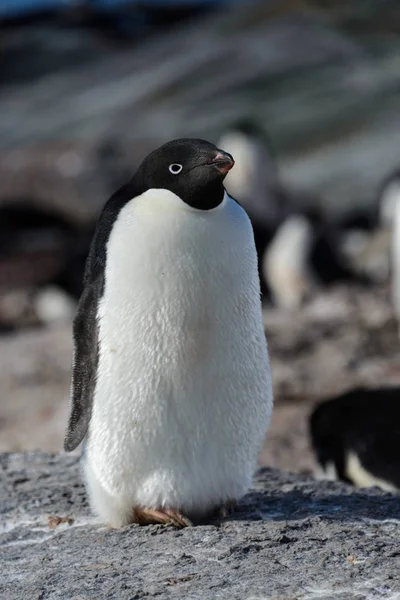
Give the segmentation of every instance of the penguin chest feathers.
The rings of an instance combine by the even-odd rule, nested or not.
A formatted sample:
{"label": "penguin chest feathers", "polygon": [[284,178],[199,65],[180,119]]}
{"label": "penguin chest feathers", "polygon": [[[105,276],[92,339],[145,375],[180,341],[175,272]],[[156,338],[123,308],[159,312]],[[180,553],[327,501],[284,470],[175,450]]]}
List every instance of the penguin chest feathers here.
{"label": "penguin chest feathers", "polygon": [[184,344],[185,350],[181,360],[190,360],[190,346],[194,345],[197,362],[206,341],[210,342],[221,324],[230,320],[235,312],[245,311],[250,296],[258,301],[256,267],[256,258],[253,247],[251,226],[243,210],[227,196],[221,205],[210,211],[199,211],[188,206],[168,190],[150,190],[123,208],[111,232],[107,248],[107,261],[105,273],[105,290],[100,309],[100,327],[105,335],[104,340],[113,339],[113,344],[125,353],[125,359],[139,344],[141,355],[152,361],[154,353],[167,353],[172,358]]}
{"label": "penguin chest feathers", "polygon": [[262,324],[256,253],[250,221],[239,205],[226,195],[218,207],[205,211],[193,209],[168,190],[152,189],[125,205],[114,224],[108,241],[104,291],[98,307],[99,339],[99,358],[92,418],[89,433],[88,456],[97,478],[109,493],[127,495],[140,505],[180,505],[190,509],[230,497],[238,497],[248,488],[267,426],[272,405],[272,395],[267,350]]}

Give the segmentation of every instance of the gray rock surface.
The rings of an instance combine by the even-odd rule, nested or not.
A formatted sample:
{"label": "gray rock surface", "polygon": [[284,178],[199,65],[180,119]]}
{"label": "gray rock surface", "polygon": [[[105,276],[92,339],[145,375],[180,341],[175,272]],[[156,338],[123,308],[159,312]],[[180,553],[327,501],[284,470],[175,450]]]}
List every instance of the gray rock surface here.
{"label": "gray rock surface", "polygon": [[[400,549],[398,544],[400,529],[400,503],[398,497],[375,489],[356,491],[344,485],[330,482],[316,482],[309,478],[269,469],[262,470],[256,480],[253,491],[245,497],[234,514],[219,526],[211,525],[178,531],[170,527],[156,526],[144,527],[134,526],[112,531],[97,523],[90,516],[83,487],[79,477],[79,465],[76,457],[32,453],[0,455],[1,480],[0,485],[0,596],[1,600],[110,599],[132,600],[147,597],[201,599],[337,600],[400,599]],[[48,517],[68,518],[62,523]]]}

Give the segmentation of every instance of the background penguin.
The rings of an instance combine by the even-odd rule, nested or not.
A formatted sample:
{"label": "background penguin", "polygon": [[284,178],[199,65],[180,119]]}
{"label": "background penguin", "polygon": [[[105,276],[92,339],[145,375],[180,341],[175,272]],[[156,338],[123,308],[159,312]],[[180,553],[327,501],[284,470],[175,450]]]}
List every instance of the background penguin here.
{"label": "background penguin", "polygon": [[222,147],[235,156],[235,169],[228,174],[225,184],[228,193],[237,199],[246,211],[252,223],[260,268],[261,289],[264,296],[269,296],[269,287],[261,268],[261,263],[265,250],[270,243],[279,227],[293,211],[290,196],[281,184],[277,167],[270,142],[265,132],[252,121],[244,119],[235,123],[222,134],[218,142],[218,146]]}
{"label": "background penguin", "polygon": [[235,158],[235,169],[228,174],[225,183],[226,189],[233,197],[237,198],[256,224],[267,232],[275,232],[277,228],[293,210],[292,201],[289,194],[280,181],[278,169],[270,140],[264,130],[252,121],[243,119],[235,123],[221,135],[218,145],[228,149]]}
{"label": "background penguin", "polygon": [[280,308],[296,308],[317,284],[326,285],[339,281],[348,281],[357,278],[354,272],[346,263],[345,257],[341,253],[339,245],[342,229],[338,222],[323,215],[315,206],[316,202],[305,192],[289,190],[281,182],[269,139],[263,130],[250,121],[243,120],[236,123],[221,135],[218,144],[225,148],[235,156],[235,169],[227,176],[226,185],[228,192],[238,199],[250,217],[254,231],[264,300],[271,298]]}
{"label": "background penguin", "polygon": [[387,231],[390,235],[389,251],[387,253],[388,266],[387,271],[390,272],[391,280],[392,304],[397,321],[400,322],[400,170],[397,170],[388,176],[382,183],[379,195],[379,218],[382,229]]}
{"label": "background penguin", "polygon": [[379,187],[376,199],[372,206],[368,208],[351,211],[339,219],[338,226],[341,233],[340,244],[342,252],[350,269],[358,276],[364,276],[371,282],[380,284],[389,280],[392,249],[392,236],[395,226],[396,199],[400,198],[400,172],[397,171],[385,178]]}
{"label": "background penguin", "polygon": [[377,219],[382,227],[392,228],[394,221],[397,207],[400,197],[400,170],[396,170],[385,177],[380,186],[376,210],[377,214]]}
{"label": "background penguin", "polygon": [[397,181],[397,196],[394,208],[394,220],[392,228],[391,259],[392,285],[392,300],[394,312],[399,326],[400,322],[400,180]]}
{"label": "background penguin", "polygon": [[321,286],[328,286],[337,282],[357,281],[364,284],[368,280],[363,276],[358,276],[347,265],[341,253],[338,241],[341,233],[336,226],[335,222],[322,216],[316,209],[303,209],[303,211],[295,212],[284,221],[267,247],[261,260],[261,266],[264,278],[267,282],[273,299],[279,308],[288,309],[296,309]]}
{"label": "background penguin", "polygon": [[299,213],[287,218],[278,230],[264,253],[261,265],[263,276],[268,283],[272,298],[277,306],[289,310],[298,308],[306,298],[310,295],[316,284],[310,265],[310,257],[315,241],[315,235],[309,220]]}
{"label": "background penguin", "polygon": [[352,266],[357,272],[365,274],[371,280],[376,283],[383,283],[391,279],[392,304],[396,317],[400,322],[400,171],[397,170],[385,178],[379,188],[375,205],[369,219],[370,227],[354,229],[345,243],[347,247],[345,250]]}
{"label": "background penguin", "polygon": [[64,447],[70,452],[85,438],[84,471],[92,508],[105,521],[117,527],[129,523],[171,522],[183,526],[206,519],[214,512],[241,497],[249,489],[272,411],[272,388],[269,362],[262,320],[256,250],[250,221],[241,206],[224,191],[223,179],[234,163],[232,157],[204,140],[181,139],[166,144],[146,157],[131,181],[107,201],[99,220],[85,271],[84,289],[74,324],[74,351],[71,412]]}
{"label": "background penguin", "polygon": [[400,388],[367,389],[359,388],[317,405],[310,418],[310,433],[312,445],[319,464],[324,474],[353,484],[359,487],[377,486],[389,491],[400,490],[400,450],[399,446],[400,432]]}

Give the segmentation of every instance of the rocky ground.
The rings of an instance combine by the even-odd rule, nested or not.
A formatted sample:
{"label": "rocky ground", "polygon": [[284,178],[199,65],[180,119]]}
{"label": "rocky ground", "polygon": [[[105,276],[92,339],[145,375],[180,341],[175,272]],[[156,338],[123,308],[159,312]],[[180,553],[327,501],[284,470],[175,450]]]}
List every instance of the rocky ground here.
{"label": "rocky ground", "polygon": [[[319,294],[309,303],[293,314],[268,308],[263,312],[271,357],[276,401],[272,422],[261,459],[262,464],[291,471],[310,472],[315,467],[307,436],[308,415],[316,402],[358,385],[395,385],[400,383],[400,349],[396,323],[392,314],[387,288],[368,289],[337,287]],[[68,410],[68,395],[72,346],[70,322],[52,327],[28,328],[0,337],[0,352],[2,365],[0,377],[0,451],[17,451],[39,449],[46,451],[60,451]]]}
{"label": "rocky ground", "polygon": [[130,600],[155,597],[161,599],[184,598],[192,600],[400,600],[399,504],[397,497],[375,489],[356,492],[348,486],[331,482],[316,482],[306,476],[285,474],[276,470],[264,469],[256,480],[254,488],[241,502],[234,514],[221,523],[178,531],[166,526],[129,527],[113,531],[95,522],[89,515],[76,458],[35,453],[0,455],[0,571],[0,597],[4,600],[72,600],[107,599]]}

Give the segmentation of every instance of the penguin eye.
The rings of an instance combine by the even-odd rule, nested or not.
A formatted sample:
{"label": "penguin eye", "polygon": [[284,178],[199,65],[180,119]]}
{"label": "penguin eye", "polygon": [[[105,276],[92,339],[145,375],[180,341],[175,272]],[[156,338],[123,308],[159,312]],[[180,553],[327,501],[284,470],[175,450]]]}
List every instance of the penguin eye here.
{"label": "penguin eye", "polygon": [[181,164],[174,163],[169,166],[169,170],[173,175],[177,175],[178,174],[182,171],[183,167]]}

